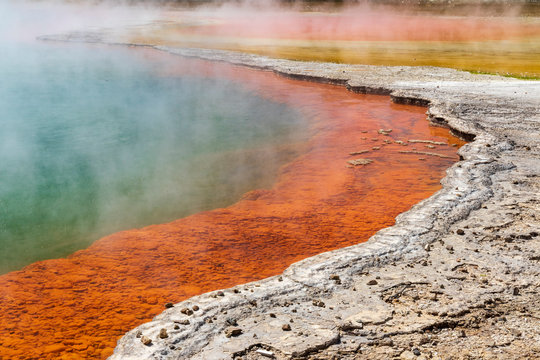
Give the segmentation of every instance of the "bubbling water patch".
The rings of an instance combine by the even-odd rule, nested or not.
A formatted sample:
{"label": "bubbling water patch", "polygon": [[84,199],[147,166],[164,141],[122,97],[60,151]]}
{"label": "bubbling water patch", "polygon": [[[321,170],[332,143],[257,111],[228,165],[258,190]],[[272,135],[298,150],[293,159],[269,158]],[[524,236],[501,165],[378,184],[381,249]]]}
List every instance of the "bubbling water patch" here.
{"label": "bubbling water patch", "polygon": [[292,106],[309,119],[311,136],[300,156],[282,168],[277,181],[271,189],[250,191],[241,200],[229,207],[200,213],[165,224],[130,230],[108,236],[65,259],[43,261],[0,277],[3,292],[0,296],[0,352],[9,358],[102,358],[111,354],[117,338],[128,330],[160,313],[166,303],[178,302],[194,295],[280,273],[291,263],[318,253],[365,241],[378,230],[393,224],[395,216],[438,190],[446,168],[459,159],[455,149],[463,144],[445,129],[428,126],[424,108],[392,104],[387,97],[352,94],[341,87],[284,79],[270,73],[199,61],[178,60],[177,66],[164,68],[162,73],[181,75],[196,71],[198,76],[219,77],[241,82],[245,87],[276,102]]}

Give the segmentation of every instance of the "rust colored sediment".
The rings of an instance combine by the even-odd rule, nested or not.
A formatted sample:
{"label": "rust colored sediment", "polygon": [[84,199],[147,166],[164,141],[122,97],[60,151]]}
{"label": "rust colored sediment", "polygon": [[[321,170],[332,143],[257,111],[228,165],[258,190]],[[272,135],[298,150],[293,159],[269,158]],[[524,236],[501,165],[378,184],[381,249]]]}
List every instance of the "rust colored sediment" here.
{"label": "rust colored sediment", "polygon": [[[231,207],[201,213],[169,223],[121,232],[106,237],[67,258],[39,262],[0,277],[0,359],[80,359],[105,358],[111,354],[118,338],[128,330],[160,313],[168,302],[175,303],[197,294],[278,274],[291,263],[315,254],[365,241],[378,230],[393,224],[395,216],[438,190],[446,168],[458,158],[455,146],[440,145],[427,149],[425,144],[400,145],[392,140],[424,139],[458,145],[463,143],[450,136],[447,130],[429,126],[423,108],[392,104],[387,97],[354,94],[341,87],[283,79],[272,73],[235,68],[224,64],[213,64],[175,59],[179,67],[165,66],[169,73],[188,73],[192,71],[242,82],[247,88],[273,100],[294,106],[311,119],[312,135],[302,155],[283,168],[273,189],[252,191]],[[358,157],[374,160],[369,165],[350,167],[347,162]],[[412,149],[442,154],[452,158],[400,153]],[[371,151],[355,157],[348,154],[366,149]],[[380,128],[393,131],[379,133]]]}

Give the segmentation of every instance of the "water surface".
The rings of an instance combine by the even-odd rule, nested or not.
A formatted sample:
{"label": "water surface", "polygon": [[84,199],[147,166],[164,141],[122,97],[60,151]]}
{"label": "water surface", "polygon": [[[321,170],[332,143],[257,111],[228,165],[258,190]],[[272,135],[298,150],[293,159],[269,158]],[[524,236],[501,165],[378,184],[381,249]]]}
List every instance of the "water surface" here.
{"label": "water surface", "polygon": [[189,74],[171,76],[157,71],[168,66],[166,61],[160,61],[144,52],[110,47],[29,43],[22,45],[4,45],[0,62],[0,198],[0,273],[19,268],[33,261],[64,256],[85,247],[102,236],[116,231],[170,221],[198,211],[229,205],[250,189],[270,186],[279,167],[294,155],[294,150],[283,145],[300,141],[306,134],[304,120],[296,110],[251,93],[238,82]]}

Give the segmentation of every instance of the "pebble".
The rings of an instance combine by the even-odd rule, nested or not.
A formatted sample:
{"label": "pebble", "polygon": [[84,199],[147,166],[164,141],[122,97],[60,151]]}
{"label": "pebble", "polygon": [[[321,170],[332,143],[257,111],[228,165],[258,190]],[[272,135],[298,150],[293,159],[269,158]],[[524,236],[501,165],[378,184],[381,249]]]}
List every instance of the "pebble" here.
{"label": "pebble", "polygon": [[459,235],[464,235],[465,233],[463,229],[459,229],[455,232]]}
{"label": "pebble", "polygon": [[164,339],[169,337],[166,329],[165,328],[161,328],[163,329],[160,329],[159,338]]}
{"label": "pebble", "polygon": [[187,308],[182,308],[180,312],[184,314],[189,316],[193,314],[193,311],[191,309]]}
{"label": "pebble", "polygon": [[225,336],[228,338],[232,337],[236,337],[242,334],[243,330],[237,327],[230,327],[225,330]]}
{"label": "pebble", "polygon": [[414,348],[412,351],[414,355],[419,356],[421,355],[421,352],[418,350],[420,349]]}
{"label": "pebble", "polygon": [[170,303],[166,303],[165,306],[165,308],[172,308],[174,305],[173,304],[169,302]]}
{"label": "pebble", "polygon": [[375,280],[371,280],[366,284],[369,285],[376,285],[379,283]]}
{"label": "pebble", "polygon": [[199,306],[195,305],[192,307],[193,312],[194,311],[198,311],[200,309]]}
{"label": "pebble", "polygon": [[324,302],[319,300],[313,300],[313,305],[320,307],[324,307],[326,306]]}
{"label": "pebble", "polygon": [[285,331],[291,331],[291,327],[290,324],[283,324],[282,326],[282,330]]}
{"label": "pebble", "polygon": [[142,336],[141,339],[142,344],[146,346],[150,346],[152,344],[152,340],[149,338],[145,336]]}

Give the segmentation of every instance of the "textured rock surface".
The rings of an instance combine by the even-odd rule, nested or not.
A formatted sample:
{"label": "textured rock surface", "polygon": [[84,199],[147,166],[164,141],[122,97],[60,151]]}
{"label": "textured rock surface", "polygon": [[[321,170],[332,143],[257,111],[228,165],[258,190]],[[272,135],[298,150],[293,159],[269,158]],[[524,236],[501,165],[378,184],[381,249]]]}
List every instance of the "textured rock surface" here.
{"label": "textured rock surface", "polygon": [[[472,141],[460,150],[461,161],[448,170],[442,190],[398,217],[395,226],[380,231],[366,243],[319,255],[291,265],[282,275],[230,289],[194,297],[166,310],[152,321],[129,332],[119,342],[111,359],[365,359],[428,359],[469,358],[530,359],[540,357],[540,236],[540,82],[516,80],[493,76],[471,74],[448,69],[415,67],[384,67],[297,62],[222,51],[155,47],[175,54],[233,63],[275,72],[287,77],[340,84],[355,92],[390,95],[393,101],[427,106],[430,121],[450,127],[455,133]],[[107,42],[102,35],[71,34],[54,40]],[[194,306],[200,308],[190,315],[180,310]],[[140,342],[141,335],[153,340],[149,347]],[[168,338],[160,338],[161,329],[166,329]]]}

